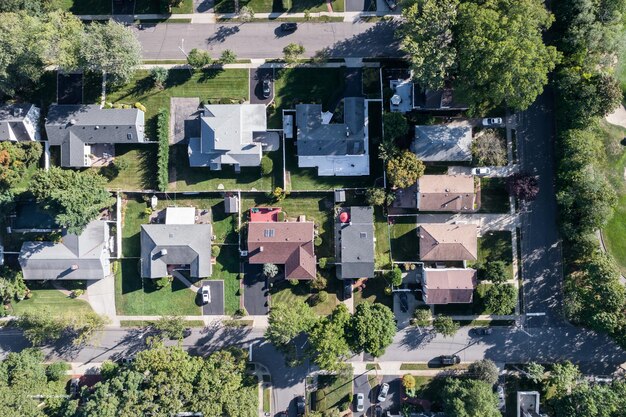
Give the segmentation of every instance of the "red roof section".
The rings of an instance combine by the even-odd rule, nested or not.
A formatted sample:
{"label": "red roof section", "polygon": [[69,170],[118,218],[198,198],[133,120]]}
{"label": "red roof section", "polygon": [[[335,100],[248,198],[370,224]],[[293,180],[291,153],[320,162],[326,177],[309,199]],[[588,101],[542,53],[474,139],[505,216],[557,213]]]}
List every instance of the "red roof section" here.
{"label": "red roof section", "polygon": [[250,222],[276,222],[278,219],[278,213],[282,211],[282,208],[261,207],[255,208],[250,208]]}

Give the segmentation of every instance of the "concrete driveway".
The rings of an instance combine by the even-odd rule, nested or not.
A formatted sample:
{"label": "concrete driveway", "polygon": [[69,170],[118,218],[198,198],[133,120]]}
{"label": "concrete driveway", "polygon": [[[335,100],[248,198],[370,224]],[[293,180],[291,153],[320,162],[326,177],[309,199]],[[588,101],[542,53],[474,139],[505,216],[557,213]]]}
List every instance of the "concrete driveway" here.
{"label": "concrete driveway", "polygon": [[[264,104],[266,106],[272,102],[274,98],[274,70],[271,68],[258,68],[249,70],[249,88],[250,104]],[[270,81],[270,93],[269,97],[265,98],[263,96],[262,80],[269,79]]]}
{"label": "concrete driveway", "polygon": [[[202,305],[203,315],[224,315],[224,282],[221,280],[205,280],[202,282],[202,286],[207,285],[210,287],[211,301],[208,303]],[[202,302],[201,294],[199,294],[200,302]]]}
{"label": "concrete driveway", "polygon": [[345,8],[346,12],[352,12],[371,11],[375,11],[375,0],[345,0]]}

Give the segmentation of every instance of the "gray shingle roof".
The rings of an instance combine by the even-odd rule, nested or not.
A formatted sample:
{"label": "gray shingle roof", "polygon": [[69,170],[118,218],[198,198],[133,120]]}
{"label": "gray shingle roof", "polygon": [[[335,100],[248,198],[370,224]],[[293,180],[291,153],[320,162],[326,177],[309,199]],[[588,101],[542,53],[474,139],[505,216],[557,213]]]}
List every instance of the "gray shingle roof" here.
{"label": "gray shingle roof", "polygon": [[60,243],[48,242],[24,242],[20,252],[19,261],[23,271],[24,279],[31,280],[62,279],[69,279],[92,280],[101,279],[110,274],[108,245],[109,233],[108,225],[103,221],[93,221],[87,225],[86,229],[79,236],[65,233]]}
{"label": "gray shingle roof", "polygon": [[40,109],[31,104],[14,104],[8,105],[0,106],[0,141],[35,141],[40,140],[39,123],[40,113]]}
{"label": "gray shingle roof", "polygon": [[143,224],[141,228],[141,276],[147,278],[158,278],[170,275],[167,270],[167,265],[190,265],[190,277],[197,278],[210,277],[212,272],[211,259],[211,244],[212,228],[210,224],[175,225],[157,224]]}
{"label": "gray shingle roof", "polygon": [[341,210],[348,212],[350,216],[349,223],[341,223],[339,220],[339,212],[336,218],[335,225],[335,241],[337,264],[337,276],[341,279],[370,278],[374,276],[374,240],[373,207],[351,207]]}
{"label": "gray shingle roof", "polygon": [[467,122],[444,125],[415,126],[415,139],[411,146],[411,150],[423,161],[470,161],[472,158],[471,150],[472,138],[472,126]]}
{"label": "gray shingle roof", "polygon": [[190,138],[188,150],[190,165],[201,167],[207,166],[219,170],[221,165],[259,166],[262,154],[262,144],[254,141],[254,132],[266,132],[266,110],[264,105],[258,104],[234,104],[230,105],[205,105],[204,114],[200,119],[201,127],[201,138]]}
{"label": "gray shingle roof", "polygon": [[110,144],[123,143],[136,143],[144,141],[144,112],[137,109],[104,109],[97,105],[52,105],[49,110],[46,120],[45,127],[50,145],[61,146],[61,165],[68,167],[85,167],[84,156],[84,144],[106,143]]}

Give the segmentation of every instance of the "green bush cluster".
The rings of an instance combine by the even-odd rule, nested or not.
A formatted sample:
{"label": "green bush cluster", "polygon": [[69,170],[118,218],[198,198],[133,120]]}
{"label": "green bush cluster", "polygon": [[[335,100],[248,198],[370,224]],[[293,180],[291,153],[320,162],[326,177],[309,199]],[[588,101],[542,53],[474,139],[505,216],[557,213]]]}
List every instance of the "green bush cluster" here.
{"label": "green bush cluster", "polygon": [[167,188],[169,180],[168,174],[169,156],[169,111],[165,108],[161,108],[158,113],[157,118],[158,153],[157,160],[157,186],[160,191],[165,191]]}

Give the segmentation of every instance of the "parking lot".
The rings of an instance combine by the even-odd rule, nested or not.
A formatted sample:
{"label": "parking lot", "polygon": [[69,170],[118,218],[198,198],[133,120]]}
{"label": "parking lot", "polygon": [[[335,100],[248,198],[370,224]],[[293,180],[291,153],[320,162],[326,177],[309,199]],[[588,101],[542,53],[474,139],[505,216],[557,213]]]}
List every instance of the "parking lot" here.
{"label": "parking lot", "polygon": [[[203,315],[224,315],[224,282],[221,280],[203,280],[201,286],[208,285],[210,289],[210,302],[202,305]],[[202,298],[201,294],[197,294],[200,298],[200,302],[202,302]]]}
{"label": "parking lot", "polygon": [[[372,389],[368,380],[368,374],[362,374],[354,377],[353,385],[353,390],[355,400],[358,393],[363,393],[365,396],[363,412],[353,412],[354,417],[359,417],[363,416],[372,417],[382,416],[386,412],[390,414],[399,414],[401,405],[400,400],[401,381],[399,376],[381,376],[376,379],[377,383]],[[386,400],[382,402],[377,401],[380,389],[382,383],[386,383],[390,386]],[[355,410],[356,399],[352,405],[352,409]]]}

